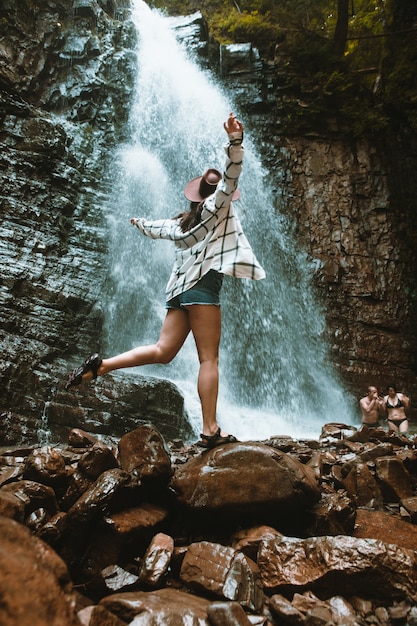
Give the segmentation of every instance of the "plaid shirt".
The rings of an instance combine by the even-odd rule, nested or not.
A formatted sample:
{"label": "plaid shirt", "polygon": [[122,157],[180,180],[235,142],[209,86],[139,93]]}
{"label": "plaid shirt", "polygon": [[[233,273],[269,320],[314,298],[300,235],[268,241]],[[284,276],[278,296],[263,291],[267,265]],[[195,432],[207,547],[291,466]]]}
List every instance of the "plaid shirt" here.
{"label": "plaid shirt", "polygon": [[229,144],[225,146],[226,160],[222,180],[218,185],[215,193],[205,200],[201,215],[201,221],[188,231],[182,232],[179,219],[147,220],[143,218],[136,218],[134,223],[143,234],[153,239],[169,239],[175,242],[175,263],[166,288],[167,301],[191,288],[211,269],[239,278],[261,279],[265,277],[265,272],[258,262],[244,233],[231,199],[238,185],[238,179],[242,168],[243,150],[241,133],[232,133],[229,137]]}

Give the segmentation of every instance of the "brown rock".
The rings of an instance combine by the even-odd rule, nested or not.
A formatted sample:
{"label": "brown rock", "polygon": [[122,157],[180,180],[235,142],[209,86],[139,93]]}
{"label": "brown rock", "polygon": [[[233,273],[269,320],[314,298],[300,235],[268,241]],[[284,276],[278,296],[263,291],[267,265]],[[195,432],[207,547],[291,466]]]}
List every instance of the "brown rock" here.
{"label": "brown rock", "polygon": [[144,502],[140,506],[134,507],[126,508],[121,511],[106,515],[105,520],[106,525],[113,530],[114,533],[125,538],[131,538],[136,542],[140,542],[141,538],[149,539],[149,533],[154,534],[155,529],[164,521],[168,514],[168,510],[159,505]]}
{"label": "brown rock", "polygon": [[50,487],[30,480],[21,480],[3,486],[0,490],[0,494],[12,494],[24,504],[24,519],[27,519],[35,510],[44,509],[47,519],[58,513],[58,505],[56,499],[54,490]]}
{"label": "brown rock", "polygon": [[10,482],[13,482],[23,474],[23,467],[16,466],[12,467],[4,467],[4,466],[0,468],[0,487]]}
{"label": "brown rock", "polygon": [[320,436],[320,441],[329,437],[339,439],[345,439],[353,435],[357,430],[354,426],[341,423],[331,422],[323,425]]}
{"label": "brown rock", "polygon": [[92,605],[78,611],[78,617],[82,626],[126,626],[126,622],[124,622],[101,606]]}
{"label": "brown rock", "polygon": [[101,575],[103,578],[107,593],[111,593],[127,591],[134,587],[138,581],[138,576],[125,570],[121,567],[117,565],[112,565],[102,570]]}
{"label": "brown rock", "polygon": [[68,438],[68,444],[76,448],[81,448],[91,446],[97,442],[97,438],[93,436],[89,433],[81,429],[77,428],[71,428]]}
{"label": "brown rock", "polygon": [[148,592],[130,592],[112,595],[102,599],[99,604],[126,622],[131,626],[135,626],[135,616],[138,616],[137,626],[145,623],[154,624],[162,624],[166,626],[186,626],[191,623],[195,626],[209,626],[207,615],[207,609],[209,601],[194,595],[170,588]]}
{"label": "brown rock", "polygon": [[332,620],[337,624],[348,626],[349,624],[353,626],[357,624],[356,613],[351,603],[344,598],[340,596],[335,596],[329,599],[329,605],[331,610]]}
{"label": "brown rock", "polygon": [[373,445],[366,447],[363,451],[358,454],[352,459],[344,463],[341,469],[342,477],[345,477],[357,463],[365,463],[369,461],[375,461],[375,459],[386,456],[391,456],[393,453],[393,447],[391,443],[380,443],[377,445]]}
{"label": "brown rock", "polygon": [[203,541],[190,545],[185,556],[181,567],[180,576],[181,580],[192,588],[209,593],[228,600],[237,601],[250,609],[256,611],[262,607],[263,599],[263,592],[261,587],[258,567],[253,561],[232,548],[209,542]]}
{"label": "brown rock", "polygon": [[[69,510],[66,516],[62,537],[62,545],[60,552],[72,571],[78,567],[83,559],[89,544],[92,540],[91,535],[95,533],[94,523],[98,523],[105,515],[113,509],[121,509],[129,504],[137,498],[137,491],[139,487],[135,478],[130,474],[120,469],[114,469],[105,471],[76,502]],[[100,565],[104,567],[110,563],[106,562]],[[114,548],[110,545],[110,549]]]}
{"label": "brown rock", "polygon": [[294,607],[305,615],[312,615],[316,613],[319,623],[322,621],[319,617],[320,613],[320,609],[322,609],[327,617],[327,621],[330,621],[331,617],[329,606],[327,603],[320,599],[311,591],[307,591],[301,594],[296,592],[293,597],[292,603]]}
{"label": "brown rock", "polygon": [[141,506],[123,510],[119,512],[106,514],[101,523],[96,526],[89,540],[84,560],[88,568],[86,572],[87,577],[94,573],[98,579],[102,578],[101,570],[117,563],[127,561],[131,562],[133,558],[142,557],[152,538],[161,527],[168,513],[165,508],[144,502]]}
{"label": "brown rock", "polygon": [[77,469],[90,479],[95,480],[104,472],[108,470],[118,468],[118,463],[113,452],[109,447],[100,442],[96,442],[93,446],[82,455],[78,462]]}
{"label": "brown rock", "polygon": [[24,468],[23,477],[28,480],[48,485],[54,488],[55,493],[59,493],[66,485],[68,481],[68,474],[63,456],[59,449],[47,447],[43,447],[38,449],[33,450],[26,460]]}
{"label": "brown rock", "polygon": [[282,537],[282,533],[271,527],[263,525],[237,532],[231,539],[231,545],[235,550],[239,550],[255,562],[256,562],[259,544],[262,540],[271,539],[278,537]]}
{"label": "brown rock", "polygon": [[300,625],[304,623],[305,615],[297,608],[285,596],[278,594],[273,594],[268,603],[268,604],[273,614],[274,614],[285,623],[296,625]]}
{"label": "brown rock", "polygon": [[[417,524],[417,496],[411,496],[413,497],[408,497],[401,500],[401,503],[405,510],[406,510],[412,524]],[[417,548],[417,542],[416,545]]]}
{"label": "brown rock", "polygon": [[213,602],[207,606],[207,612],[210,623],[213,626],[251,626],[252,623],[247,616],[242,607],[238,602]]}
{"label": "brown rock", "polygon": [[160,479],[168,481],[172,474],[170,458],[164,442],[158,430],[152,425],[144,425],[128,433],[121,438],[118,445],[119,455],[119,463],[121,468],[129,472],[134,474],[143,480],[156,479]]}
{"label": "brown rock", "polygon": [[108,511],[112,503],[117,502],[121,507],[123,502],[129,504],[129,493],[137,486],[137,482],[133,480],[130,474],[120,469],[113,469],[104,472],[94,483],[77,501],[68,511],[67,522],[75,526],[81,526],[86,524],[99,515]]}
{"label": "brown rock", "polygon": [[23,522],[25,515],[25,505],[19,497],[14,493],[0,492],[0,515],[13,519],[19,522]]}
{"label": "brown rock", "polygon": [[79,626],[80,623],[75,612],[72,586],[65,563],[42,541],[32,536],[24,526],[6,518],[0,517],[1,548],[0,553],[0,595],[2,599],[0,606],[0,622],[2,626],[72,626]]}
{"label": "brown rock", "polygon": [[377,476],[380,482],[385,502],[398,502],[405,498],[414,496],[411,485],[410,474],[405,468],[403,462],[397,456],[388,456],[390,457],[380,458],[375,461]]}
{"label": "brown rock", "polygon": [[177,468],[170,484],[180,501],[193,509],[206,511],[224,509],[236,512],[255,513],[259,516],[278,510],[284,514],[302,507],[306,507],[318,500],[320,493],[313,471],[285,453],[263,444],[249,442],[231,444],[219,447],[207,453],[194,458]]}
{"label": "brown rock", "polygon": [[58,512],[39,528],[37,532],[37,536],[43,540],[51,546],[55,547],[60,539],[61,538],[65,523],[66,515],[64,512]]}
{"label": "brown rock", "polygon": [[312,520],[307,527],[307,534],[315,536],[320,535],[335,535],[350,534],[354,527],[356,512],[356,505],[345,491],[340,490],[333,493],[323,493],[319,502],[314,505],[310,511]]}
{"label": "brown rock", "polygon": [[393,543],[405,549],[417,550],[417,526],[402,520],[389,513],[382,511],[374,511],[358,509],[356,519],[356,523],[352,536],[360,538],[372,538],[377,539],[386,543]]}
{"label": "brown rock", "polygon": [[310,589],[316,592],[320,591],[320,596],[343,595],[361,595],[367,597],[416,598],[417,566],[415,551],[406,549],[374,539],[361,539],[345,536],[317,537],[303,540],[288,537],[261,542],[258,553],[258,562],[263,586],[266,593],[283,593],[284,591]]}
{"label": "brown rock", "polygon": [[353,467],[343,481],[343,483],[349,496],[353,499],[358,506],[365,506],[377,508],[381,508],[383,504],[383,499],[381,490],[377,481],[365,463],[356,463]]}
{"label": "brown rock", "polygon": [[139,575],[140,581],[150,586],[155,587],[159,584],[161,580],[168,570],[173,555],[174,547],[174,540],[170,536],[163,533],[157,533],[153,538],[143,558]]}
{"label": "brown rock", "polygon": [[100,442],[96,442],[80,457],[75,471],[70,478],[67,489],[60,501],[60,505],[64,510],[68,510],[92,485],[99,477],[103,473],[107,470],[115,469],[119,466],[112,450]]}

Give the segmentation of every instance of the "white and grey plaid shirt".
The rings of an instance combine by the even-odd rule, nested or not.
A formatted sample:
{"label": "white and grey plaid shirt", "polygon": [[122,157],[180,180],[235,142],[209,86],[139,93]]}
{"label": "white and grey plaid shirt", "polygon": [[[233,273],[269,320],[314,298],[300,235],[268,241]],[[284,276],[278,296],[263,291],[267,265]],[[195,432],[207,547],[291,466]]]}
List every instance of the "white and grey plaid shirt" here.
{"label": "white and grey plaid shirt", "polygon": [[237,187],[242,167],[243,154],[242,133],[229,134],[229,143],[225,146],[226,158],[222,180],[218,185],[215,193],[205,200],[201,215],[201,222],[184,233],[180,226],[180,219],[147,220],[143,218],[136,218],[134,223],[143,234],[153,239],[169,239],[175,242],[175,263],[166,288],[166,297],[167,301],[191,288],[211,269],[234,277],[258,280],[265,277],[265,272],[257,260],[245,235],[231,199]]}

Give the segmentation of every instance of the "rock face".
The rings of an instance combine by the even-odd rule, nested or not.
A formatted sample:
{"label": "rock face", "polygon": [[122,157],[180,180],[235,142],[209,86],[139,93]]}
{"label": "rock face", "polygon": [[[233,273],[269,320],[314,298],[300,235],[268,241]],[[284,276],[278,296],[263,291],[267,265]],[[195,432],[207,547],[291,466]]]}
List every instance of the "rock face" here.
{"label": "rock face", "polygon": [[2,42],[0,49],[1,189],[2,217],[0,229],[1,306],[0,323],[1,327],[0,388],[3,427],[0,444],[34,440],[45,418],[54,441],[67,437],[69,427],[78,424],[94,432],[120,434],[149,419],[167,423],[167,436],[189,433],[182,397],[173,385],[152,379],[109,379],[103,393],[99,387],[74,394],[62,393],[62,382],[70,369],[79,365],[80,356],[100,349],[102,338],[102,296],[106,274],[107,226],[103,209],[107,192],[112,184],[109,160],[112,149],[124,136],[128,116],[135,64],[135,31],[129,19],[129,2],[51,1],[46,4],[42,2],[22,2],[16,11],[13,2],[3,2],[0,11]]}
{"label": "rock face", "polygon": [[[0,6],[0,156],[1,202],[0,249],[1,293],[0,333],[2,349],[0,357],[0,385],[2,429],[0,444],[32,442],[45,416],[57,440],[72,426],[78,425],[97,433],[122,435],[115,425],[123,419],[123,406],[129,420],[150,418],[170,437],[188,432],[180,394],[169,385],[163,390],[171,409],[157,401],[154,381],[139,381],[138,387],[109,382],[109,392],[123,395],[123,402],[112,402],[102,389],[74,396],[62,393],[62,382],[68,370],[79,365],[79,358],[101,349],[103,338],[103,295],[105,291],[108,227],[103,209],[112,184],[111,155],[113,146],[125,138],[135,70],[135,35],[127,0],[64,0],[5,2]],[[346,141],[336,136],[280,137],[278,120],[269,106],[271,95],[262,88],[261,62],[249,45],[226,51],[231,58],[221,72],[233,72],[242,105],[264,148],[273,186],[280,191],[279,209],[296,219],[295,235],[317,263],[314,279],[326,310],[334,363],[356,398],[369,383],[383,387],[394,379],[412,397],[417,395],[416,368],[416,327],[412,303],[415,255],[404,235],[410,224],[411,199],[417,196],[412,165],[416,152],[412,139],[402,143],[392,136],[378,144]],[[196,44],[196,30],[180,19],[177,25],[190,45],[196,46],[202,58],[210,46]],[[192,16],[201,37],[208,36],[199,17]],[[135,413],[139,395],[144,412]],[[135,426],[130,420],[123,433]]]}
{"label": "rock face", "polygon": [[[415,361],[416,347],[415,314],[409,294],[412,289],[415,255],[410,250],[404,233],[410,218],[406,213],[413,210],[413,202],[401,200],[395,190],[395,184],[402,185],[396,162],[399,157],[393,137],[387,137],[385,144],[374,145],[369,141],[357,141],[352,145],[344,140],[317,137],[305,138],[279,138],[279,158],[283,168],[291,173],[291,179],[284,191],[284,209],[296,222],[295,229],[303,245],[317,263],[315,282],[326,305],[333,357],[345,382],[357,396],[371,384],[384,391],[391,381],[408,391],[412,398],[416,391]],[[410,174],[410,164],[417,154],[417,145],[411,142],[404,152],[404,169],[409,172],[410,193],[416,184]]]}

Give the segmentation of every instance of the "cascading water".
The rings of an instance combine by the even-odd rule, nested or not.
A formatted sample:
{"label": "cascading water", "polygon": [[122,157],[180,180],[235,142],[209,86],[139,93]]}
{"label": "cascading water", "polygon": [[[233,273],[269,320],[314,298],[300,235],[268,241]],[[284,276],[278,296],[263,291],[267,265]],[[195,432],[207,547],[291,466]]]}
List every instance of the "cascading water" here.
{"label": "cascading water", "polygon": [[[153,219],[174,216],[189,207],[182,193],[185,183],[209,167],[222,168],[225,137],[223,122],[231,110],[239,116],[238,106],[222,91],[208,72],[201,70],[176,40],[170,29],[168,19],[153,11],[141,0],[133,0],[133,18],[138,30],[138,71],[135,100],[130,117],[131,139],[128,145],[121,146],[116,158],[115,194],[109,210],[112,255],[107,326],[107,352],[111,354],[156,341],[165,315],[164,292],[173,261],[173,243],[165,241],[151,241],[129,225],[130,216],[144,216]],[[352,421],[351,406],[328,361],[324,317],[314,298],[310,282],[311,268],[305,254],[294,249],[294,241],[286,232],[285,224],[272,205],[268,180],[251,137],[246,132],[244,168],[240,181],[241,199],[237,205],[245,232],[267,274],[267,279],[256,282],[225,277],[222,293],[223,330],[220,358],[220,389],[218,418],[223,427],[242,439],[260,439],[279,434],[316,437],[325,421]],[[201,416],[196,389],[198,362],[193,342],[190,337],[171,365],[140,368],[140,373],[160,376],[174,381],[185,395],[187,411],[197,434],[201,428]]]}

